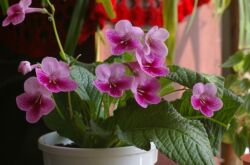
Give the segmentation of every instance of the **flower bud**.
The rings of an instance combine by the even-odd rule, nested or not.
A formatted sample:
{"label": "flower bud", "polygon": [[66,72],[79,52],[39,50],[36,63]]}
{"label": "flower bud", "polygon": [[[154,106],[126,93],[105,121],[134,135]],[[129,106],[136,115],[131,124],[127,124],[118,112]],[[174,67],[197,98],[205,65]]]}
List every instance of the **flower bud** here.
{"label": "flower bud", "polygon": [[18,72],[23,73],[21,74],[25,75],[30,72],[32,71],[32,69],[31,65],[29,61],[21,61],[18,68]]}

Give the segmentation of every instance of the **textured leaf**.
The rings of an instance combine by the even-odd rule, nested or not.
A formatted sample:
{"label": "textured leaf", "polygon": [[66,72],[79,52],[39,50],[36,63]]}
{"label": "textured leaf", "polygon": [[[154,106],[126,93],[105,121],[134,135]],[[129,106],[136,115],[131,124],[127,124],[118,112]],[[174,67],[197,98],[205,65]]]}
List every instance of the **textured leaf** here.
{"label": "textured leaf", "polygon": [[76,92],[81,98],[81,99],[86,101],[87,102],[91,112],[92,119],[95,119],[100,111],[102,99],[103,95],[99,92],[93,84],[93,80],[95,79],[95,76],[83,67],[75,65],[75,66],[72,67],[71,75],[74,80],[78,83],[78,87],[76,91]]}
{"label": "textured leaf", "polygon": [[192,88],[195,84],[199,82],[206,83],[210,82],[215,84],[217,87],[218,92],[218,96],[221,97],[223,96],[224,82],[224,78],[219,76],[207,75],[192,71],[188,69],[182,68],[178,66],[172,65],[173,66],[169,66],[171,71],[169,75],[166,78],[178,83],[189,88]]}
{"label": "textured leaf", "polygon": [[148,150],[150,149],[150,142],[154,142],[159,150],[165,154],[171,159],[182,165],[190,164],[195,165],[210,165],[214,164],[212,151],[210,145],[205,129],[202,124],[198,121],[194,121],[186,119],[182,117],[177,112],[169,102],[164,102],[158,105],[151,106],[146,110],[138,106],[135,102],[132,102],[127,104],[126,108],[115,111],[114,115],[108,122],[108,129],[112,129],[117,125],[121,130],[118,135],[121,139],[126,141],[130,144],[135,145],[141,148]]}
{"label": "textured leaf", "polygon": [[227,68],[229,68],[239,63],[243,60],[244,56],[244,53],[241,51],[239,51],[237,52],[228,58],[222,65],[222,67]]}

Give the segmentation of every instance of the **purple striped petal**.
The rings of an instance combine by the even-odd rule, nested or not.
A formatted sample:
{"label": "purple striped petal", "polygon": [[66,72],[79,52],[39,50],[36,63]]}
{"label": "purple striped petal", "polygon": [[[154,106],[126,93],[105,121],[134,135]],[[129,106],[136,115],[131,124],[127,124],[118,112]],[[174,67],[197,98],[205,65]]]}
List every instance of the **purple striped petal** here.
{"label": "purple striped petal", "polygon": [[212,110],[207,106],[201,106],[200,111],[201,113],[207,117],[212,117],[214,114],[213,110]]}
{"label": "purple striped petal", "polygon": [[195,96],[192,96],[191,99],[191,103],[193,107],[195,110],[199,110],[201,106],[200,99]]}
{"label": "purple striped petal", "polygon": [[57,79],[56,82],[57,87],[61,90],[59,91],[65,92],[74,91],[78,86],[76,82],[74,80],[66,78],[62,78],[64,79]]}

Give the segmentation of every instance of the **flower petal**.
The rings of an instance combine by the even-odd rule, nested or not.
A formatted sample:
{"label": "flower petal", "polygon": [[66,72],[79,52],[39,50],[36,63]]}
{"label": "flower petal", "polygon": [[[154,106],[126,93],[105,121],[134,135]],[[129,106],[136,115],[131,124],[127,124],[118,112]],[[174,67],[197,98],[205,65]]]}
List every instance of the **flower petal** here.
{"label": "flower petal", "polygon": [[21,4],[19,5],[25,8],[27,8],[31,5],[32,1],[33,0],[20,0],[19,4]]}
{"label": "flower petal", "polygon": [[3,28],[4,27],[8,26],[11,22],[11,18],[10,17],[6,17],[2,23]]}
{"label": "flower petal", "polygon": [[125,73],[125,68],[123,64],[118,63],[114,63],[110,65],[109,66],[111,73],[111,78],[116,78],[123,77]]}
{"label": "flower petal", "polygon": [[136,93],[135,95],[134,93],[134,96],[136,101],[141,107],[146,108],[147,108],[148,104],[144,98],[145,97],[143,97],[140,95]]}
{"label": "flower petal", "polygon": [[70,77],[70,68],[68,64],[62,61],[59,61],[59,67],[57,71],[55,72],[57,72],[57,76],[60,77]]}
{"label": "flower petal", "polygon": [[122,41],[120,40],[122,40],[120,35],[119,34],[119,33],[112,29],[108,29],[106,32],[107,39],[112,43],[118,43]]}
{"label": "flower petal", "polygon": [[152,94],[147,94],[143,95],[143,96],[148,103],[152,104],[156,104],[160,103],[161,99],[161,97],[160,97],[155,94],[151,93]]}
{"label": "flower petal", "polygon": [[62,79],[58,79],[56,80],[56,84],[60,90],[61,91],[66,92],[73,91],[78,87],[77,83],[73,80],[68,78],[64,78]]}
{"label": "flower petal", "polygon": [[32,108],[34,100],[36,99],[35,97],[26,93],[24,93],[16,97],[16,101],[18,108],[22,110],[23,111],[28,111]]}
{"label": "flower petal", "polygon": [[109,65],[107,64],[100,64],[102,65],[98,65],[95,71],[96,76],[96,80],[97,79],[101,81],[108,82],[108,78],[109,79],[111,75],[111,71]]}
{"label": "flower petal", "polygon": [[115,30],[121,34],[122,35],[124,35],[130,32],[132,27],[132,24],[127,20],[121,20],[117,22],[115,26]]}
{"label": "flower petal", "polygon": [[201,106],[200,111],[200,112],[207,117],[212,117],[214,113],[213,110],[212,110],[207,106]]}
{"label": "flower petal", "polygon": [[25,14],[23,13],[19,13],[19,14],[15,16],[11,16],[11,18],[10,18],[13,25],[15,25],[19,24],[23,22],[25,18]]}
{"label": "flower petal", "polygon": [[42,116],[42,114],[38,112],[41,110],[37,109],[33,109],[30,111],[26,112],[26,118],[27,122],[31,123],[35,123],[39,121]]}
{"label": "flower petal", "polygon": [[59,63],[57,59],[53,57],[45,57],[42,61],[42,69],[48,76],[52,74],[57,71],[60,66],[59,67]]}
{"label": "flower petal", "polygon": [[50,113],[55,107],[55,104],[52,98],[44,96],[41,97],[42,101],[40,107],[41,105],[40,109],[40,113],[43,115],[46,115]]}
{"label": "flower petal", "polygon": [[131,85],[133,81],[133,78],[131,77],[125,76],[121,78],[117,81],[116,80],[116,84],[117,84],[119,89],[123,90],[127,90],[131,88]]}
{"label": "flower petal", "polygon": [[218,111],[219,110],[223,107],[223,103],[221,99],[217,97],[210,97],[212,98],[208,98],[207,101],[207,105],[209,108],[210,109],[214,111]]}
{"label": "flower petal", "polygon": [[48,96],[52,95],[51,94],[51,92],[47,90],[44,86],[39,83],[37,78],[35,77],[31,77],[25,81],[24,84],[24,91],[29,94],[32,95],[37,95],[37,93]]}
{"label": "flower petal", "polygon": [[194,93],[192,94],[198,97],[205,91],[204,87],[205,88],[203,83],[196,83],[193,87],[192,93]]}
{"label": "flower petal", "polygon": [[199,110],[201,107],[200,99],[195,96],[191,96],[191,102],[192,106],[195,110]]}
{"label": "flower petal", "polygon": [[110,90],[109,83],[105,83],[98,80],[95,80],[94,83],[95,86],[99,91],[104,92],[108,92]]}
{"label": "flower petal", "polygon": [[210,96],[216,96],[217,91],[217,87],[212,83],[208,83],[206,84],[205,84],[204,88],[204,92]]}
{"label": "flower petal", "polygon": [[151,38],[157,40],[164,42],[169,36],[169,32],[165,29],[163,28],[159,28],[158,30],[158,26],[156,31],[155,31],[151,34]]}
{"label": "flower petal", "polygon": [[135,38],[139,38],[138,39],[142,37],[144,34],[143,30],[139,27],[132,27],[131,31],[131,35]]}
{"label": "flower petal", "polygon": [[142,86],[143,90],[149,92],[153,92],[157,93],[160,89],[160,85],[159,81],[155,78],[148,78],[148,79],[141,83],[144,85]]}
{"label": "flower petal", "polygon": [[122,96],[123,92],[121,89],[117,88],[110,88],[109,94],[113,97],[117,98]]}

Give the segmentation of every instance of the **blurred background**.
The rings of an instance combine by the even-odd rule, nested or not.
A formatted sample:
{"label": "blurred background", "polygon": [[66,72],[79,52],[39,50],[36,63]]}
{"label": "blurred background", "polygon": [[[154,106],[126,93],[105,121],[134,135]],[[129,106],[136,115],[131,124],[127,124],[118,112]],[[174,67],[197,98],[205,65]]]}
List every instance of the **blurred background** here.
{"label": "blurred background", "polygon": [[[177,64],[203,73],[221,75],[234,75],[238,76],[249,71],[250,64],[243,69],[230,68],[241,62],[240,60],[233,60],[225,66],[230,69],[222,69],[222,63],[236,53],[244,54],[242,59],[243,63],[247,63],[249,46],[250,42],[248,38],[249,34],[250,4],[250,0],[106,0],[57,0],[52,2],[55,6],[56,10],[55,15],[60,37],[66,48],[66,53],[77,56],[81,54],[80,60],[87,63],[104,60],[110,54],[109,47],[103,34],[104,30],[123,18],[131,21],[134,25],[148,28],[155,25],[167,28],[170,33],[170,37],[166,43],[169,50],[167,64]],[[42,120],[35,124],[31,125],[25,122],[25,113],[17,109],[15,102],[16,96],[23,92],[23,83],[26,77],[17,72],[17,68],[21,60],[28,60],[34,63],[41,60],[44,56],[52,56],[57,57],[59,52],[53,31],[46,15],[34,14],[28,15],[23,23],[16,26],[0,27],[0,80],[1,130],[1,140],[2,144],[1,148],[1,161],[5,162],[9,165],[42,165],[42,156],[37,147],[37,138],[48,131]],[[239,160],[236,155],[242,155],[249,143],[248,133],[235,131],[240,128],[245,129],[248,118],[244,118],[244,123],[240,125],[235,124],[234,129],[229,132],[221,148],[221,153],[217,156],[220,163],[229,164],[237,164]],[[0,23],[5,18],[7,6],[19,2],[15,0],[1,0],[0,2],[2,9],[0,13]],[[163,156],[160,155],[158,165],[175,164]],[[47,4],[42,0],[35,0],[31,5],[35,7],[39,7]],[[234,84],[232,88],[242,94],[241,89],[242,85],[240,81],[238,84]],[[71,42],[70,35],[73,30],[79,30],[75,37],[75,42]],[[244,138],[244,145],[240,146],[236,143],[242,142]],[[246,80],[248,84],[245,90],[250,88],[250,83]],[[78,23],[78,27],[73,25],[74,21]],[[235,119],[236,124],[239,119]],[[250,128],[246,130],[250,133]]]}

